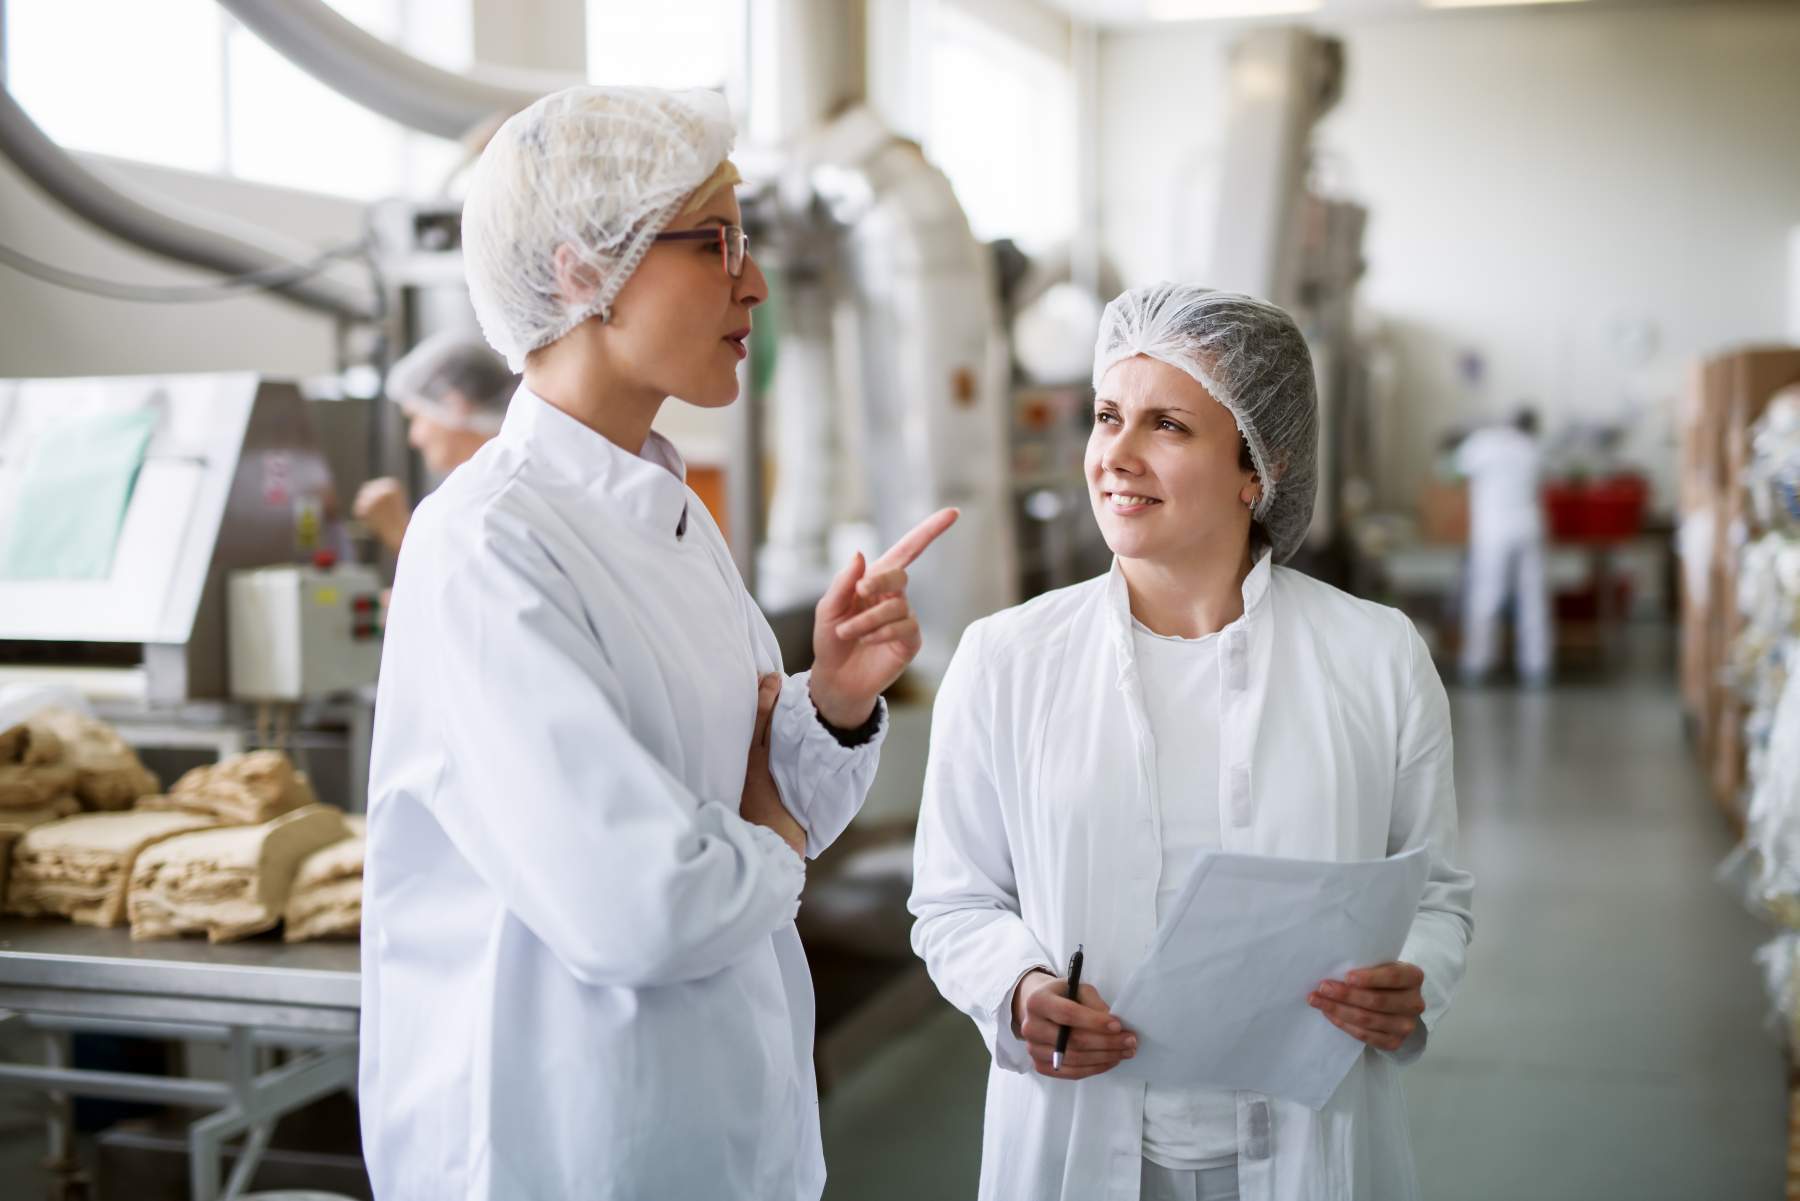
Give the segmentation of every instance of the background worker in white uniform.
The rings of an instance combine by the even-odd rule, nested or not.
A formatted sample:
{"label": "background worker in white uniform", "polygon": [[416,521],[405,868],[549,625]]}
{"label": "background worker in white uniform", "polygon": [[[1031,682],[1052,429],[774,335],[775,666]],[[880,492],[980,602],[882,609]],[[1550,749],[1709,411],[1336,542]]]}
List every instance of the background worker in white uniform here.
{"label": "background worker in white uniform", "polygon": [[774,636],[739,580],[719,530],[683,479],[682,459],[650,426],[665,398],[713,408],[731,403],[764,278],[747,252],[728,154],[734,136],[722,98],[712,93],[579,87],[549,96],[505,122],[478,162],[462,218],[467,275],[482,329],[524,379],[499,434],[419,506],[400,557],[377,702],[366,879],[360,1098],[366,1159],[380,1201],[534,1201],[734,1198],[816,1201],[824,1182],[812,1064],[813,997],[794,922],[806,865],[846,827],[870,785],[887,717],[879,697],[921,647],[903,569],[956,515],[935,514],[875,564],[854,558],[818,604],[812,672],[784,677]]}
{"label": "background worker in white uniform", "polygon": [[[441,478],[473,456],[498,431],[519,379],[485,342],[463,334],[445,333],[426,339],[397,361],[387,375],[385,392],[408,418],[408,440],[432,475]],[[357,494],[352,511],[390,552],[397,555],[412,513],[406,485],[394,478],[383,477],[367,481]]]}
{"label": "background worker in white uniform", "polygon": [[1546,683],[1552,670],[1553,637],[1544,561],[1545,529],[1540,492],[1542,468],[1535,413],[1528,409],[1519,411],[1510,425],[1479,429],[1465,439],[1456,453],[1457,470],[1468,478],[1470,497],[1470,541],[1460,673],[1468,682],[1479,682],[1494,669],[1498,653],[1498,624],[1509,596],[1515,600],[1517,668],[1522,679],[1533,686]]}
{"label": "background worker in white uniform", "polygon": [[[1423,642],[1404,616],[1277,566],[1301,543],[1310,522],[1316,484],[1317,406],[1309,352],[1288,314],[1248,297],[1164,283],[1127,292],[1106,308],[1094,360],[1095,418],[1085,464],[1094,512],[1115,559],[1111,572],[977,622],[964,636],[937,697],[915,862],[913,943],[945,997],[973,1018],[991,1050],[980,1186],[982,1201],[1088,1201],[1092,1198],[1406,1201],[1418,1197],[1398,1069],[1421,1054],[1461,978],[1470,930],[1471,877],[1453,865],[1457,826],[1447,699]],[[1304,1001],[1368,1048],[1323,1111],[1248,1092],[1151,1086],[1110,1073],[1135,1043],[1106,1010],[1206,849],[1339,862],[1377,859],[1425,847],[1430,877],[1400,959],[1324,983]],[[1079,942],[1086,967],[1076,1000],[1059,974]],[[1074,1031],[1060,1072],[1051,1061],[1059,1026]],[[1208,1021],[1207,997],[1193,997],[1193,1021]]]}

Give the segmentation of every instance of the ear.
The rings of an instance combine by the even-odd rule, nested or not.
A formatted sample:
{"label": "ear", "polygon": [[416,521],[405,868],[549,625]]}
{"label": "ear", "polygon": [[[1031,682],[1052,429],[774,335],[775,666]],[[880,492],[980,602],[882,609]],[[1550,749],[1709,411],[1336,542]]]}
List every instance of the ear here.
{"label": "ear", "polygon": [[572,306],[583,306],[590,303],[600,284],[599,272],[592,264],[585,261],[577,250],[566,242],[557,246],[553,255],[553,272],[559,297]]}
{"label": "ear", "polygon": [[1253,468],[1249,473],[1249,479],[1247,483],[1240,491],[1240,501],[1248,507],[1253,507],[1260,502],[1263,491],[1262,477]]}

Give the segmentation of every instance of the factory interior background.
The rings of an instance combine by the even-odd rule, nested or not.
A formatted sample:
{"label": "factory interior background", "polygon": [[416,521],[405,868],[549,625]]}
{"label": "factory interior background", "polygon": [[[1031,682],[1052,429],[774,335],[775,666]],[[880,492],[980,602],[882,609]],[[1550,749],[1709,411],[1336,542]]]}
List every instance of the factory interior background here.
{"label": "factory interior background", "polygon": [[[811,662],[814,606],[850,554],[876,555],[929,512],[957,505],[962,520],[910,570],[924,649],[889,691],[880,766],[858,816],[809,867],[796,922],[816,992],[815,1068],[829,1201],[976,1198],[991,1051],[915,954],[908,906],[935,694],[966,626],[1110,569],[1083,462],[1094,420],[1093,344],[1109,299],[1161,279],[1251,293],[1286,308],[1307,340],[1319,389],[1319,493],[1292,568],[1408,616],[1449,689],[1460,865],[1476,882],[1466,975],[1426,1054],[1402,1073],[1421,1196],[1435,1201],[1757,1199],[1800,1195],[1800,709],[1800,4],[1768,0],[0,0],[0,996],[0,1197],[119,1201],[304,1194],[371,1198],[356,1109],[360,895],[377,685],[404,512],[455,473],[419,437],[393,365],[433,338],[481,338],[462,268],[461,198],[498,121],[547,92],[582,83],[719,90],[735,121],[743,228],[768,283],[731,406],[664,405],[657,417],[794,672]],[[1466,448],[1499,429],[1532,450],[1530,547],[1479,632],[1482,482]],[[183,910],[206,887],[241,890],[228,916]]]}

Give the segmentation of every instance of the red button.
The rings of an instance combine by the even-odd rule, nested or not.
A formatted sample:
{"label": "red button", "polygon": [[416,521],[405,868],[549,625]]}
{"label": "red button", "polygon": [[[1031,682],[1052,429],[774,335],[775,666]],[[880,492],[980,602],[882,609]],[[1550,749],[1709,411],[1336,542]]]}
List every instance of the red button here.
{"label": "red button", "polygon": [[329,548],[320,548],[314,552],[312,559],[313,566],[321,570],[330,570],[337,564],[337,554]]}

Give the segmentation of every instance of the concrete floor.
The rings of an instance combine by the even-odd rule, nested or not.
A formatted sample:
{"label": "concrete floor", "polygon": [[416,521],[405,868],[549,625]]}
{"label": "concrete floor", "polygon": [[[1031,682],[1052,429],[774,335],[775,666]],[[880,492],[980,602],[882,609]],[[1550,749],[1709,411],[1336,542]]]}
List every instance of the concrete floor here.
{"label": "concrete floor", "polygon": [[[1464,859],[1477,876],[1476,939],[1459,1000],[1422,1061],[1407,1073],[1414,1142],[1427,1201],[1772,1201],[1782,1195],[1786,1126],[1783,1071],[1778,1046],[1764,1028],[1761,993],[1750,956],[1766,933],[1710,878],[1730,843],[1685,742],[1666,652],[1625,682],[1571,685],[1536,694],[1501,689],[1453,692]],[[986,1052],[969,1022],[946,1007],[840,1083],[823,1104],[830,1201],[958,1201],[975,1196]],[[37,1136],[22,1130],[0,1139],[0,1197],[40,1197]]]}
{"label": "concrete floor", "polygon": [[[1767,934],[1711,878],[1731,843],[1685,741],[1666,653],[1660,647],[1631,679],[1526,693],[1497,689],[1452,691],[1464,860],[1477,877],[1475,942],[1458,1002],[1406,1082],[1423,1195],[1430,1201],[1749,1201],[1782,1197],[1787,1118],[1779,1044],[1764,1030],[1762,993],[1750,956]],[[947,1009],[895,1045],[825,1099],[828,1201],[974,1197],[986,1052],[968,1021]]]}

